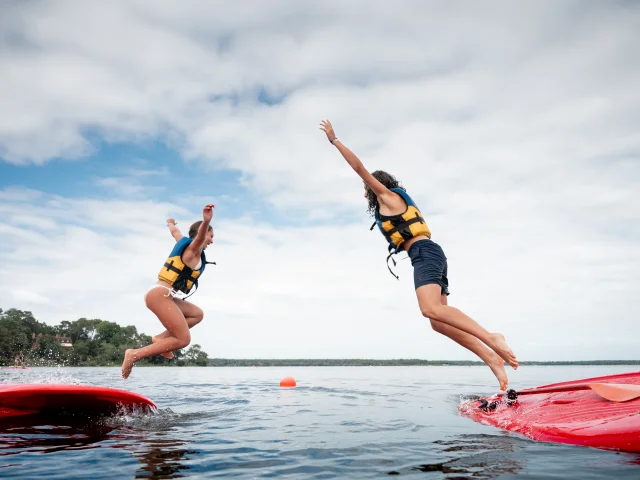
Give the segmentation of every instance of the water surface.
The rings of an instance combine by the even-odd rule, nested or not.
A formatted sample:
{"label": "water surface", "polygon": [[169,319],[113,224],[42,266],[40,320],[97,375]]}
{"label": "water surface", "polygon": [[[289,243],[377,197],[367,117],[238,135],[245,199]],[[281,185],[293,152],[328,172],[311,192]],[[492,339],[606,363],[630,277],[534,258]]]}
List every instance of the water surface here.
{"label": "water surface", "polygon": [[[640,479],[640,455],[603,451],[590,448],[535,442],[458,416],[457,407],[466,395],[495,393],[494,379],[481,367],[263,367],[257,368],[137,367],[128,381],[121,380],[118,368],[88,368],[34,369],[22,371],[0,370],[0,382],[23,383],[79,383],[124,388],[152,398],[160,408],[157,413],[108,419],[102,424],[58,426],[34,425],[0,425],[0,478],[41,479],[214,478],[403,478],[544,478],[573,479],[608,478]],[[564,366],[544,367],[524,366],[517,372],[517,388],[600,375],[638,370],[638,366]],[[294,389],[279,388],[279,379],[290,374],[299,382]]]}

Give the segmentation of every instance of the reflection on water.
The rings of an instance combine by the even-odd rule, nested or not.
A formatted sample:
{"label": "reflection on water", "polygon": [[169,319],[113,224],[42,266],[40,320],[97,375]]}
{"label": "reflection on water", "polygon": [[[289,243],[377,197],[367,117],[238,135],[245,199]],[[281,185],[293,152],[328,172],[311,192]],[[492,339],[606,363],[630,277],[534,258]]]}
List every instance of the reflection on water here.
{"label": "reflection on water", "polygon": [[186,442],[174,439],[141,439],[137,445],[131,444],[125,448],[140,462],[141,466],[136,472],[136,478],[161,478],[165,479],[181,477],[180,471],[190,468],[183,462],[189,458],[189,455],[197,454],[197,450],[187,449]]}
{"label": "reflection on water", "polygon": [[440,461],[419,464],[402,469],[389,471],[387,475],[404,475],[414,472],[438,472],[450,479],[459,478],[495,478],[506,474],[515,475],[522,470],[521,460],[515,454],[529,444],[527,441],[504,437],[478,434],[479,435],[461,435],[447,441],[434,441],[428,451],[430,457],[436,456]]}
{"label": "reflection on water", "polygon": [[516,474],[522,470],[521,462],[517,452],[528,446],[528,442],[504,436],[482,435],[460,435],[456,440],[439,441],[433,442],[443,446],[443,453],[455,453],[458,457],[446,464],[452,471],[470,474],[475,477],[492,478],[506,474]]}
{"label": "reflection on water", "polygon": [[60,417],[52,424],[51,419],[43,416],[31,415],[0,420],[0,456],[6,456],[30,452],[45,453],[53,453],[63,450],[77,450],[95,448],[94,444],[106,438],[112,429],[99,422],[97,423],[73,417]]}
{"label": "reflection on water", "polygon": [[176,438],[172,438],[172,428],[168,428],[162,414],[149,414],[136,417],[115,417],[99,419],[78,418],[71,416],[50,416],[32,415],[0,420],[0,457],[27,453],[52,454],[67,450],[82,450],[102,448],[109,449],[120,449],[128,452],[141,463],[140,468],[136,472],[136,478],[161,478],[166,479],[182,477],[179,472],[189,468],[183,463],[190,455],[198,452],[187,447],[187,442]]}

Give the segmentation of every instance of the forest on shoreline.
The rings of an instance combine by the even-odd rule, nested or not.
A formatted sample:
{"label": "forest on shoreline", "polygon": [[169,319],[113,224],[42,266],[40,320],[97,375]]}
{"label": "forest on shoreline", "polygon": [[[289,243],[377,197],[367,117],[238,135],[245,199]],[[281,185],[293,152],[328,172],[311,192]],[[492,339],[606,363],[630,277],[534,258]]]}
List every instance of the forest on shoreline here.
{"label": "forest on shoreline", "polygon": [[[292,367],[317,366],[486,366],[482,361],[447,360],[401,359],[388,359],[384,360],[376,359],[235,359],[213,358],[208,360],[208,366],[223,367],[277,367],[281,366]],[[520,361],[519,365],[540,366],[569,366],[592,365],[640,365],[640,360],[595,360],[591,361]]]}
{"label": "forest on shoreline", "polygon": [[[0,366],[13,366],[17,355],[23,354],[25,366],[120,366],[127,348],[139,348],[151,343],[151,336],[138,332],[135,326],[122,326],[106,320],[81,318],[73,321],[63,320],[59,325],[53,326],[37,321],[31,312],[13,309],[4,311],[0,308]],[[199,366],[222,367],[268,367],[341,366],[468,366],[485,365],[479,361],[408,359],[239,359],[209,358],[197,343],[186,349],[175,351],[175,358],[171,360],[156,356],[141,360],[136,364],[140,366]],[[640,360],[591,360],[587,361],[521,361],[519,365],[548,366],[613,365],[640,365]]]}
{"label": "forest on shoreline", "polygon": [[[116,323],[103,320],[82,318],[72,321],[64,320],[58,325],[52,326],[36,320],[31,312],[12,308],[5,311],[0,308],[0,366],[14,366],[17,356],[28,367],[47,366],[118,366],[122,363],[125,350],[129,348],[140,348],[151,343],[151,336],[138,332],[135,326],[121,326]],[[178,366],[187,366],[191,365],[206,366],[208,362],[208,355],[196,343],[186,349],[174,351],[174,360],[168,360],[161,356],[154,356],[139,361],[137,365]]]}

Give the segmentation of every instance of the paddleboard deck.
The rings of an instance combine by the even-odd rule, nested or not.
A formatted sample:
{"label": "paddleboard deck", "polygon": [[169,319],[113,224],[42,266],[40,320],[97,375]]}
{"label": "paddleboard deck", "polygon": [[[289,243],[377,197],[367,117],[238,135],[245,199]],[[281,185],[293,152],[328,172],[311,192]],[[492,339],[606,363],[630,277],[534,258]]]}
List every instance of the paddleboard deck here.
{"label": "paddleboard deck", "polygon": [[148,411],[156,409],[154,402],[139,394],[118,389],[98,386],[55,384],[12,384],[8,385],[0,385],[0,419],[36,414],[93,416],[108,415],[120,412],[130,412],[136,410]]}
{"label": "paddleboard deck", "polygon": [[[523,391],[532,392],[536,389],[522,390],[516,401],[512,403],[504,395],[495,395],[461,403],[459,410],[460,414],[480,423],[500,428],[523,435],[533,440],[563,443],[630,452],[640,452],[640,397],[624,402],[614,402],[604,399],[592,390],[582,390],[522,395]],[[604,376],[540,386],[542,388],[578,385],[593,383],[607,383],[640,385],[640,371],[623,374]]]}

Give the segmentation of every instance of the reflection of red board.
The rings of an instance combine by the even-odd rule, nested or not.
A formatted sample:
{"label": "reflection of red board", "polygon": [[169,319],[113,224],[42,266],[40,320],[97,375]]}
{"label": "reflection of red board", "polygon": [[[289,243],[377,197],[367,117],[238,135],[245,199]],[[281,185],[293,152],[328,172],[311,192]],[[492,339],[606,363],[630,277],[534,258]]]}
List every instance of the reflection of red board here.
{"label": "reflection of red board", "polygon": [[78,385],[52,384],[17,384],[13,385],[0,385],[0,419],[38,413],[55,415],[60,414],[85,415],[108,415],[122,410],[131,411],[136,407],[146,411],[157,408],[155,404],[147,398],[141,395],[122,390],[105,387]]}
{"label": "reflection of red board", "polygon": [[[559,392],[519,395],[516,403],[510,406],[506,404],[503,396],[485,397],[488,402],[497,401],[495,410],[478,408],[481,401],[468,401],[461,404],[459,409],[461,414],[481,423],[501,428],[521,434],[533,440],[556,442],[632,452],[640,452],[640,398],[624,402],[614,402],[604,399],[591,389]],[[578,385],[588,383],[607,383],[640,385],[640,372],[608,376],[548,385],[543,387],[554,387]],[[529,392],[537,390],[528,388]]]}

